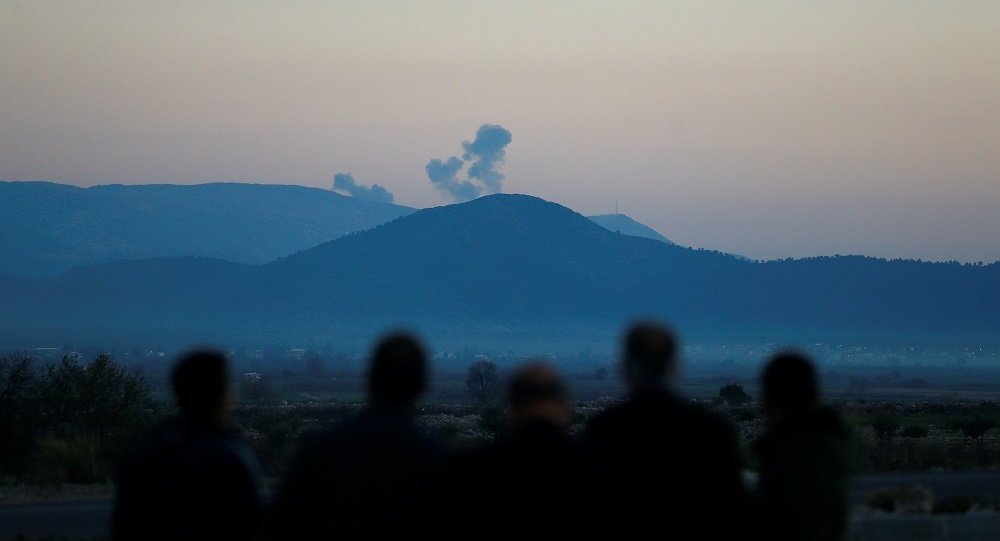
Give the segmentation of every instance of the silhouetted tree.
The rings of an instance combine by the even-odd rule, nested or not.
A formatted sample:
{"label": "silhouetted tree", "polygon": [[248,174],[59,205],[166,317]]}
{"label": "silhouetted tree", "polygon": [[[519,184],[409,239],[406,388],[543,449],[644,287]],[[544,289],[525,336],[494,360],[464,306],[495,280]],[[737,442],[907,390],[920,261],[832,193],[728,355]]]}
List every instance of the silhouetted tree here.
{"label": "silhouetted tree", "polygon": [[499,378],[497,366],[493,362],[486,360],[481,360],[470,365],[467,371],[465,381],[468,392],[475,398],[480,401],[485,401],[491,394]]}
{"label": "silhouetted tree", "polygon": [[44,477],[54,480],[77,481],[94,481],[106,477],[110,465],[151,421],[151,403],[149,391],[143,379],[115,362],[107,355],[101,354],[85,365],[73,357],[65,356],[60,363],[47,366],[34,388],[31,396],[32,414],[43,437],[39,441],[39,458]]}
{"label": "silhouetted tree", "polygon": [[32,366],[33,358],[24,352],[15,352],[0,357],[0,473],[10,473],[22,470],[24,462],[30,455],[33,424],[26,422],[25,416],[31,410],[27,402],[33,380]]}
{"label": "silhouetted tree", "polygon": [[745,391],[742,385],[734,383],[730,383],[721,387],[719,391],[719,397],[729,405],[741,405],[752,400],[752,399]]}
{"label": "silhouetted tree", "polygon": [[23,401],[32,380],[31,366],[34,358],[23,352],[14,352],[0,357],[0,412],[6,413]]}
{"label": "silhouetted tree", "polygon": [[93,433],[102,436],[109,435],[142,413],[143,408],[149,406],[149,391],[142,377],[113,362],[109,355],[100,354],[91,363],[83,364],[68,355],[58,364],[47,366],[36,388],[34,403],[36,415],[48,430],[56,433],[73,431]]}

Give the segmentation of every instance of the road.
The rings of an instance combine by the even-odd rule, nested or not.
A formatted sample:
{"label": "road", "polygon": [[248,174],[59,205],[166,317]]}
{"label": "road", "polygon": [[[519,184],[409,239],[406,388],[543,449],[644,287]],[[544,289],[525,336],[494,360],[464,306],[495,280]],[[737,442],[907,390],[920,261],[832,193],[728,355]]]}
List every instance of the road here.
{"label": "road", "polygon": [[[31,539],[46,536],[57,536],[69,539],[83,539],[106,536],[112,509],[111,501],[92,501],[88,502],[10,505],[0,505],[0,541],[8,541],[20,533]],[[902,485],[922,484],[933,488],[937,502],[957,496],[972,496],[987,500],[1000,501],[1000,472],[941,472],[916,474],[894,474],[858,477],[853,480],[851,491],[851,500],[854,505],[863,503],[865,494],[876,489]]]}
{"label": "road", "polygon": [[1000,471],[996,472],[943,472],[888,474],[858,477],[853,480],[851,491],[851,500],[853,504],[863,504],[865,494],[877,489],[903,485],[925,485],[933,489],[935,502],[939,502],[960,496],[973,497],[989,501],[1000,501]]}
{"label": "road", "polygon": [[52,536],[64,537],[68,539],[85,539],[107,536],[112,507],[111,501],[90,501],[82,502],[11,505],[0,506],[0,541],[8,541],[21,534],[30,539]]}

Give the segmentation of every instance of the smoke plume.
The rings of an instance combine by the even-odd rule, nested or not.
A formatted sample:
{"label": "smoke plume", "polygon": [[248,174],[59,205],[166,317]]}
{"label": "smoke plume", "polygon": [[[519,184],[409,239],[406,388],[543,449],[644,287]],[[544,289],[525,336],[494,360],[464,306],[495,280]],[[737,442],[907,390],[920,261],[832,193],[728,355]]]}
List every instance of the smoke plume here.
{"label": "smoke plume", "polygon": [[352,175],[348,173],[338,173],[334,176],[333,185],[333,189],[339,192],[344,193],[356,198],[386,203],[393,203],[394,197],[392,193],[382,186],[378,184],[374,184],[370,187],[356,183]]}
{"label": "smoke plume", "polygon": [[[506,154],[505,148],[512,140],[511,132],[499,125],[484,124],[479,128],[473,141],[465,141],[461,144],[464,151],[462,158],[453,156],[445,160],[431,159],[425,167],[428,177],[437,188],[457,201],[465,201],[477,198],[481,195],[501,192],[504,175],[499,169],[502,165]],[[466,164],[470,164],[463,179],[459,174]]]}

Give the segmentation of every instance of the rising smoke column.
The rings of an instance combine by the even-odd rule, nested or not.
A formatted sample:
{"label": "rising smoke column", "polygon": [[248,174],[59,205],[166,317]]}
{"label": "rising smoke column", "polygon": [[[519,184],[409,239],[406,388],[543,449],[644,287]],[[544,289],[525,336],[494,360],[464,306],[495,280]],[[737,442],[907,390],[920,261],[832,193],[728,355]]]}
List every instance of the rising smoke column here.
{"label": "rising smoke column", "polygon": [[[461,144],[464,151],[462,158],[453,156],[445,160],[431,159],[425,167],[428,177],[440,191],[458,201],[465,201],[477,198],[481,195],[501,192],[504,176],[499,169],[503,163],[506,153],[505,148],[512,140],[511,132],[499,125],[484,124],[479,128],[473,141],[465,141]],[[464,178],[460,177],[459,173],[466,164],[470,164]]]}
{"label": "rising smoke column", "polygon": [[394,197],[392,193],[379,184],[375,184],[370,187],[357,184],[352,175],[348,173],[338,173],[334,176],[333,189],[342,193],[346,193],[355,198],[387,203],[393,203]]}

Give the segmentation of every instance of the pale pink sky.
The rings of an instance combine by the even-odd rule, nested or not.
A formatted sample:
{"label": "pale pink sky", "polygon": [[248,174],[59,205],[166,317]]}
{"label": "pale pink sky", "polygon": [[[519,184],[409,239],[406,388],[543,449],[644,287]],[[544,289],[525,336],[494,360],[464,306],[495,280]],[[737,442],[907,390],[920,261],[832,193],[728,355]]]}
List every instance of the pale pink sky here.
{"label": "pale pink sky", "polygon": [[105,183],[191,183],[224,180],[329,186],[335,172],[350,172],[362,184],[380,183],[404,205],[427,206],[446,202],[423,174],[427,160],[456,154],[482,123],[499,123],[511,131],[504,190],[539,195],[588,214],[612,212],[617,198],[623,211],[681,243],[767,258],[840,253],[931,259],[998,260],[1000,248],[1000,2],[856,1],[832,2],[262,2],[58,2],[0,1],[0,179],[40,179],[86,185]]}

